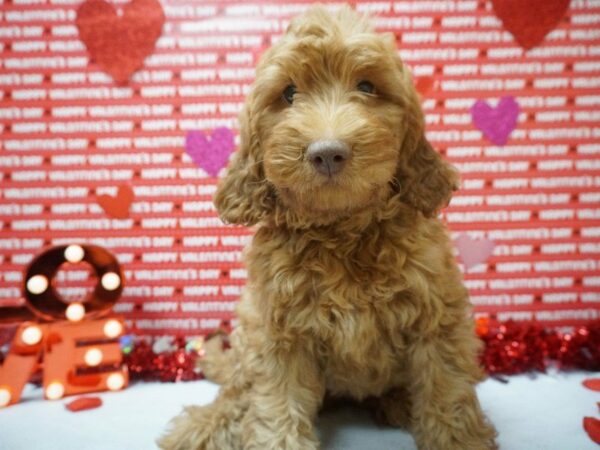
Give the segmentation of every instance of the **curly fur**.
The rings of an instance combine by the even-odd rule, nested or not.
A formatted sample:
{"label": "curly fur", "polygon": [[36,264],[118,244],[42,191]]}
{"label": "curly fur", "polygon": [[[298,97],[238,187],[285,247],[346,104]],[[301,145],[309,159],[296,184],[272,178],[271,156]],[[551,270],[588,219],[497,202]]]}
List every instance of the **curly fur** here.
{"label": "curly fur", "polygon": [[[308,450],[318,448],[313,423],[325,395],[371,401],[380,420],[410,429],[420,450],[496,449],[494,429],[482,413],[473,386],[483,375],[476,359],[480,344],[474,333],[467,291],[463,285],[445,226],[436,216],[458,186],[456,171],[442,159],[425,140],[423,114],[408,71],[398,58],[393,37],[374,34],[367,20],[346,7],[333,14],[318,6],[292,22],[286,34],[262,58],[257,69],[256,81],[241,117],[241,145],[216,193],[215,202],[222,218],[230,223],[259,226],[245,258],[248,269],[248,283],[237,310],[240,324],[231,335],[231,349],[224,353],[209,347],[204,372],[223,384],[218,398],[211,405],[187,407],[158,443],[164,450],[288,449]],[[311,141],[326,138],[343,139],[353,152],[342,172],[332,180],[317,175],[304,154]],[[291,106],[282,99],[281,92],[292,82],[298,89]],[[368,80],[376,86],[375,96],[355,90],[359,80]]]}

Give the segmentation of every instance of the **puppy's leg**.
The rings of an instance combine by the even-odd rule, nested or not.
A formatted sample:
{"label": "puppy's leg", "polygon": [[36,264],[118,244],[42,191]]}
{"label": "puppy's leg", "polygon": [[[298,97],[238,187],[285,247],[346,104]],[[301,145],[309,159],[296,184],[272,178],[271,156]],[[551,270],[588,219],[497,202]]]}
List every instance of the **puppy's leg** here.
{"label": "puppy's leg", "polygon": [[248,411],[243,419],[243,450],[313,450],[319,448],[313,427],[313,423],[324,395],[324,383],[316,361],[301,343],[285,349],[278,348],[275,341],[270,349],[262,354],[255,364],[259,367],[253,382]]}
{"label": "puppy's leg", "polygon": [[221,338],[213,338],[206,345],[206,360],[203,366],[208,378],[223,383],[222,387],[217,398],[213,403],[203,406],[187,406],[182,413],[171,421],[167,433],[158,440],[158,446],[164,450],[236,450],[241,448],[241,426],[242,418],[248,408],[250,384],[246,375],[241,356],[247,352],[245,346],[244,330],[241,325],[229,336],[233,347],[224,353]]}
{"label": "puppy's leg", "polygon": [[476,351],[479,341],[470,333],[471,328],[466,324],[444,336],[426,338],[414,344],[410,350],[411,376],[410,386],[412,402],[412,431],[419,449],[426,450],[488,450],[497,448],[495,441],[496,431],[483,414],[476,396],[474,385],[481,377],[481,371],[476,362]]}
{"label": "puppy's leg", "polygon": [[185,407],[183,412],[170,421],[168,432],[157,441],[159,447],[164,450],[236,450],[241,449],[241,426],[242,418],[248,407],[248,393],[232,387],[224,386],[214,403],[203,406],[191,406]]}
{"label": "puppy's leg", "polygon": [[235,359],[239,357],[234,350],[224,348],[225,337],[221,334],[217,334],[204,342],[204,347],[205,355],[201,358],[199,363],[205,378],[219,384],[225,384],[233,378],[237,361]]}

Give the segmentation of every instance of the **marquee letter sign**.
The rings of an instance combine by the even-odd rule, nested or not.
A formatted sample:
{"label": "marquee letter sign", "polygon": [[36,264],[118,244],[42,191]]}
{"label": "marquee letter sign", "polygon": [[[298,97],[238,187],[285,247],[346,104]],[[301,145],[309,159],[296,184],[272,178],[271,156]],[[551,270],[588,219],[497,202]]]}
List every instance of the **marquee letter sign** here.
{"label": "marquee letter sign", "polygon": [[[122,362],[122,355],[118,340],[124,329],[122,318],[110,315],[112,307],[119,297],[123,288],[123,276],[116,258],[103,248],[92,245],[67,245],[50,248],[36,257],[27,268],[23,289],[26,306],[21,308],[0,308],[0,322],[25,320],[18,327],[9,352],[0,370],[0,408],[19,402],[23,386],[37,370],[43,371],[43,386],[45,399],[58,399],[64,396],[104,390],[120,390],[128,384],[128,370]],[[94,268],[98,281],[93,291],[81,302],[64,302],[53,285],[54,277],[63,263],[75,264],[86,261]]]}

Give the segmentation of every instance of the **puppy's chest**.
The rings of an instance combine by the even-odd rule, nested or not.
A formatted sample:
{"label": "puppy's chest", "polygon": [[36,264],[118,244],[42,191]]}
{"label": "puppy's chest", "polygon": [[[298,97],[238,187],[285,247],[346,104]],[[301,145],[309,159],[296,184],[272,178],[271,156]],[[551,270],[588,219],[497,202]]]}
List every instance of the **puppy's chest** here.
{"label": "puppy's chest", "polygon": [[268,263],[263,266],[266,270],[255,273],[262,276],[262,282],[258,284],[272,301],[264,303],[273,306],[265,311],[271,322],[291,333],[296,333],[302,339],[314,339],[319,351],[319,362],[324,372],[328,388],[331,392],[361,398],[370,395],[379,395],[396,382],[402,363],[397,354],[403,347],[402,334],[398,321],[403,307],[400,294],[404,288],[401,269],[394,258],[382,256],[383,249],[376,243],[369,245],[356,241],[352,248],[345,248],[343,254],[340,247],[328,243],[296,245],[293,239],[279,244],[276,250],[264,255]]}
{"label": "puppy's chest", "polygon": [[402,361],[401,350],[403,346],[402,337],[387,327],[394,320],[383,320],[379,315],[384,313],[371,308],[363,309],[341,309],[332,306],[323,308],[329,313],[329,326],[322,326],[315,332],[319,337],[322,350],[321,363],[325,374],[327,389],[334,394],[351,396],[359,399],[372,395],[378,396],[390,387],[397,384],[402,370]]}
{"label": "puppy's chest", "polygon": [[381,395],[386,389],[397,384],[402,372],[403,361],[401,356],[404,345],[402,333],[397,324],[396,318],[398,303],[394,290],[385,286],[385,281],[371,271],[372,280],[356,280],[349,277],[337,285],[331,280],[315,282],[316,286],[323,289],[317,296],[317,302],[314,332],[322,348],[322,361],[328,390],[334,394],[347,395],[357,398],[363,398],[370,395]]}

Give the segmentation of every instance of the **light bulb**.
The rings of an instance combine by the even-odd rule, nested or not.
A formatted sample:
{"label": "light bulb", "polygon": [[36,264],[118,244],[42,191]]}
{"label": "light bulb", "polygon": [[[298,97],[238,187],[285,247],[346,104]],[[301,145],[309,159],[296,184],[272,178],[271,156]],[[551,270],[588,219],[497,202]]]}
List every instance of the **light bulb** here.
{"label": "light bulb", "polygon": [[63,384],[57,381],[51,383],[46,387],[45,392],[46,397],[51,400],[56,400],[62,398],[64,394],[65,389]]}
{"label": "light bulb", "polygon": [[119,275],[113,272],[108,272],[103,275],[101,279],[101,283],[103,287],[107,290],[112,291],[116,289],[120,286],[121,282]]}
{"label": "light bulb", "polygon": [[4,388],[0,388],[0,408],[3,407],[7,406],[10,402],[11,398],[11,394],[10,389],[2,387]]}
{"label": "light bulb", "polygon": [[84,250],[81,246],[77,245],[70,245],[65,249],[64,256],[67,261],[71,263],[78,263],[83,259],[84,255]]}
{"label": "light bulb", "polygon": [[80,303],[71,303],[66,310],[66,315],[67,319],[74,322],[79,321],[84,317],[85,313],[85,307]]}
{"label": "light bulb", "polygon": [[114,338],[118,336],[122,333],[123,329],[122,325],[119,321],[114,319],[109,319],[105,324],[103,330],[105,335],[109,338]]}
{"label": "light bulb", "polygon": [[88,350],[85,354],[84,359],[86,363],[90,366],[95,366],[99,365],[102,361],[103,357],[103,354],[101,350],[97,348],[93,348]]}
{"label": "light bulb", "polygon": [[124,376],[120,373],[112,373],[107,379],[106,383],[109,390],[115,391],[120,389],[124,386],[125,382]]}
{"label": "light bulb", "polygon": [[47,278],[43,275],[35,275],[27,281],[27,290],[31,293],[37,295],[43,293],[47,289],[49,284]]}
{"label": "light bulb", "polygon": [[27,345],[33,345],[37,344],[41,341],[42,337],[42,331],[38,326],[32,325],[27,327],[23,331],[21,335],[21,340]]}

